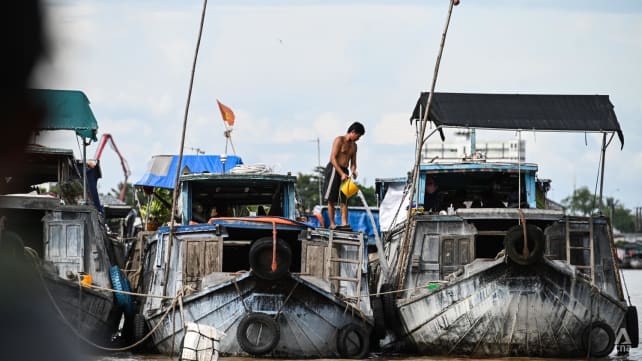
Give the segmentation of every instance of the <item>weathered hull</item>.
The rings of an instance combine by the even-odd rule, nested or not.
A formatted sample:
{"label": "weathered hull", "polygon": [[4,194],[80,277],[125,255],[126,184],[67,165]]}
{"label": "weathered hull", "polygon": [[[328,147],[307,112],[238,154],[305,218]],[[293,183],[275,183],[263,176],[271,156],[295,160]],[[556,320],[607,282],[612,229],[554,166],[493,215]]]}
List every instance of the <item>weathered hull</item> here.
{"label": "weathered hull", "polygon": [[53,298],[62,315],[58,314],[58,316],[64,318],[63,322],[74,329],[77,333],[100,345],[108,345],[111,340],[112,334],[116,331],[121,314],[120,310],[115,304],[112,294],[99,292],[86,288],[79,288],[78,283],[64,280],[54,277],[46,276],[43,277],[47,291]]}
{"label": "weathered hull", "polygon": [[[369,335],[372,322],[361,315],[359,311],[317,286],[297,276],[277,281],[266,281],[249,274],[245,274],[231,281],[203,290],[184,298],[183,307],[186,321],[215,327],[226,334],[220,341],[220,354],[228,356],[249,356],[239,344],[237,333],[242,319],[251,312],[259,312],[273,317],[278,314],[277,322],[280,335],[278,342],[272,350],[263,355],[269,357],[296,358],[342,357],[337,347],[339,330],[351,324],[356,324]],[[184,335],[182,328],[181,315],[177,307],[175,323],[171,317],[165,318],[161,326],[152,336],[158,351],[164,354],[177,353]],[[146,319],[151,330],[162,320],[162,312],[158,311]]]}
{"label": "weathered hull", "polygon": [[602,321],[617,333],[626,311],[626,305],[592,288],[590,282],[574,274],[571,270],[547,260],[537,265],[529,267],[518,266],[500,260],[491,263],[489,268],[430,293],[399,301],[397,305],[400,325],[396,330],[397,342],[386,346],[395,348],[412,346],[422,355],[440,354],[503,357],[513,356],[576,357],[586,356],[586,348],[582,341],[588,326],[597,321]]}

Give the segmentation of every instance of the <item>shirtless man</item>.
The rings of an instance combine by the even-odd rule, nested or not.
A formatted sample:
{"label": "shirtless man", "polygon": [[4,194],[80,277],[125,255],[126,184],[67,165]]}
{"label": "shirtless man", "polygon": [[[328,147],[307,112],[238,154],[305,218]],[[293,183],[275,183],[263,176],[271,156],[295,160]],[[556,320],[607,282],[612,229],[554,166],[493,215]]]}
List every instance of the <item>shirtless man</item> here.
{"label": "shirtless man", "polygon": [[341,209],[341,219],[342,225],[347,225],[348,212],[347,199],[339,190],[341,183],[345,180],[349,178],[348,167],[354,180],[358,176],[356,159],[357,147],[356,143],[365,132],[364,126],[358,122],[354,122],[348,129],[346,134],[335,138],[330,155],[330,160],[325,170],[325,180],[323,198],[328,204],[328,213],[330,220],[330,228],[334,229],[336,225],[334,217],[335,211],[335,203],[338,199]]}

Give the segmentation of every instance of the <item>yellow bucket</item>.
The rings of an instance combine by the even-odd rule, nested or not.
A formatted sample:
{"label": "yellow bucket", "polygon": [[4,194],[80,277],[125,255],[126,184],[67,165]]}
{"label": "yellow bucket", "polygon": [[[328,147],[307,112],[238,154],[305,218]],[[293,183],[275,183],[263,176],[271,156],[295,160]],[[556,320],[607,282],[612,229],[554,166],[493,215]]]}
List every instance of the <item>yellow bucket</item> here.
{"label": "yellow bucket", "polygon": [[348,198],[352,197],[354,195],[358,192],[359,189],[357,185],[349,178],[344,181],[340,187],[341,192]]}

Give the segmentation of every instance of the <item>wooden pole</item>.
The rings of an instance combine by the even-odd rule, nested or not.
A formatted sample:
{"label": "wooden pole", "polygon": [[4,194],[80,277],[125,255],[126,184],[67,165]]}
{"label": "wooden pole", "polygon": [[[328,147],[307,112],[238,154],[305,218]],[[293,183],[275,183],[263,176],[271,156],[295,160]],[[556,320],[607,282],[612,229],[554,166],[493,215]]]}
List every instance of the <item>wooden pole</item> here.
{"label": "wooden pole", "polygon": [[415,158],[415,162],[412,174],[412,181],[409,193],[409,198],[410,202],[407,213],[408,212],[403,235],[403,240],[400,246],[400,263],[396,271],[398,276],[397,288],[402,290],[405,279],[406,270],[411,251],[412,240],[411,239],[412,207],[412,201],[414,196],[419,174],[419,167],[421,160],[422,149],[425,141],[424,137],[428,120],[429,112],[436,85],[440,63],[444,48],[447,33],[451,17],[453,6],[458,4],[460,0],[451,0],[449,6],[447,18],[442,36],[439,50],[434,69],[433,77],[430,91],[425,109],[420,121],[420,127]]}
{"label": "wooden pole", "polygon": [[[167,252],[167,256],[165,264],[165,269],[163,287],[163,296],[166,295],[169,273],[174,230],[175,222],[174,216],[175,216],[177,197],[178,195],[179,179],[181,171],[180,167],[182,162],[188,115],[192,92],[196,64],[201,41],[205,15],[206,14],[207,0],[204,0],[200,23],[199,31],[197,41],[192,67],[187,99],[185,108],[178,162],[176,170],[172,200],[171,218],[169,231]],[[162,243],[162,238],[157,241]]]}

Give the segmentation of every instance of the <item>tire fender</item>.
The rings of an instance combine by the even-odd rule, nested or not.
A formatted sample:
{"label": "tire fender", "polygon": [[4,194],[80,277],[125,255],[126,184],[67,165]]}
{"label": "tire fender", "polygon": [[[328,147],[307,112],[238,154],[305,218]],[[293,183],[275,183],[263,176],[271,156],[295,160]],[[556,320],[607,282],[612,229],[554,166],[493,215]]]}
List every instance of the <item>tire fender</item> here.
{"label": "tire fender", "polygon": [[504,245],[507,255],[511,261],[519,265],[525,266],[534,264],[542,259],[544,254],[546,237],[543,231],[537,226],[533,224],[526,224],[526,229],[527,243],[529,251],[527,256],[523,255],[524,231],[522,225],[517,225],[510,228],[504,238]]}
{"label": "tire fender", "polygon": [[273,350],[280,340],[280,328],[277,322],[269,315],[257,312],[253,312],[246,315],[240,322],[237,328],[236,337],[241,348],[246,352],[252,355],[257,356],[263,355]]}
{"label": "tire fender", "polygon": [[582,334],[582,341],[583,351],[590,354],[591,357],[604,357],[608,355],[613,351],[615,339],[615,335],[614,332],[610,326],[604,322],[600,321],[596,321],[585,327],[585,328]]}
{"label": "tire fender", "polygon": [[292,258],[292,252],[289,244],[280,238],[276,239],[276,270],[272,272],[273,245],[273,241],[272,237],[263,237],[256,240],[252,245],[249,252],[249,263],[252,270],[258,277],[267,280],[276,280],[288,276]]}
{"label": "tire fender", "polygon": [[362,325],[355,323],[349,323],[341,328],[337,333],[337,350],[340,356],[344,358],[348,358],[361,359],[365,358],[369,351],[370,346],[369,337],[369,333]]}
{"label": "tire fender", "polygon": [[626,329],[628,334],[631,341],[631,347],[636,349],[639,345],[639,329],[638,316],[636,306],[632,305],[628,307],[626,314]]}

